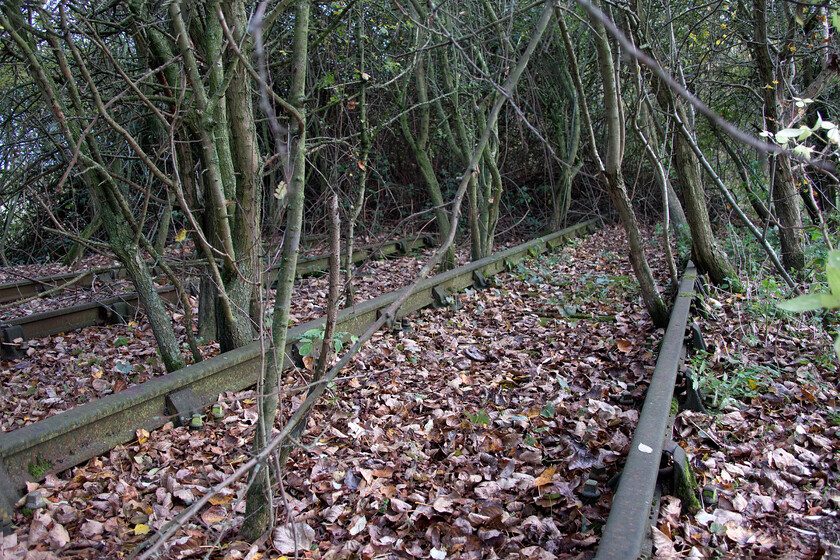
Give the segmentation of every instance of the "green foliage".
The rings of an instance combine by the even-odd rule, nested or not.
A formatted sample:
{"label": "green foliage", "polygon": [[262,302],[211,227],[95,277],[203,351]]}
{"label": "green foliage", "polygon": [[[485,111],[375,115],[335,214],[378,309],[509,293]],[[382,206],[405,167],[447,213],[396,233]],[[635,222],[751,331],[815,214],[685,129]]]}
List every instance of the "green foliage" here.
{"label": "green foliage", "polygon": [[[810,158],[815,150],[804,142],[811,136],[817,133],[824,135],[826,144],[833,144],[840,147],[840,130],[834,122],[824,121],[818,112],[817,121],[812,128],[804,124],[796,128],[789,128],[780,130],[774,134],[768,131],[764,131],[760,135],[768,138],[783,147],[787,148],[789,144],[793,144],[793,152],[805,158]],[[793,97],[798,108],[804,109],[815,100],[814,99]]]}
{"label": "green foliage", "polygon": [[556,415],[556,411],[555,406],[553,402],[548,402],[545,407],[541,410],[540,415],[545,418],[549,419],[553,419]]}
{"label": "green foliage", "polygon": [[127,346],[130,342],[130,338],[121,336],[116,339],[113,344],[114,348],[118,348],[120,347]]}
{"label": "green foliage", "polygon": [[718,408],[731,404],[733,400],[747,400],[758,396],[769,388],[775,379],[780,379],[783,375],[777,370],[767,366],[747,364],[735,357],[730,360],[731,369],[724,366],[723,372],[711,369],[708,365],[708,353],[697,353],[692,360],[692,368],[695,373],[695,387],[710,400],[708,404],[713,408]]}
{"label": "green foliage", "polygon": [[[301,335],[299,339],[301,343],[299,350],[302,356],[309,356],[313,355],[315,345],[323,340],[325,332],[324,328],[317,328],[315,329],[310,329]],[[333,334],[332,342],[335,352],[340,352],[343,348],[348,337],[351,344],[355,343],[359,338],[346,332],[338,332]]]}
{"label": "green foliage", "polygon": [[[817,293],[805,294],[778,304],[779,308],[789,311],[798,313],[825,309],[832,310],[840,308],[840,251],[833,250],[828,252],[825,267],[827,280],[830,291],[829,293]],[[840,359],[840,335],[834,341],[835,352]]]}
{"label": "green foliage", "polygon": [[491,420],[487,412],[483,409],[479,409],[476,413],[466,413],[467,418],[473,426],[479,425],[482,426],[487,426],[491,424]]}

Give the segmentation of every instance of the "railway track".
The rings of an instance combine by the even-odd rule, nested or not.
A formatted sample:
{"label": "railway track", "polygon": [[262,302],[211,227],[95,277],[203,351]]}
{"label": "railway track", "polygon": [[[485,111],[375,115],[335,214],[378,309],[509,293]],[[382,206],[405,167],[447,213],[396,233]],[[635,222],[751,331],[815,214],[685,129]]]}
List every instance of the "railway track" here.
{"label": "railway track", "polygon": [[[63,273],[26,279],[15,282],[0,282],[0,305],[23,299],[44,297],[45,292],[55,295],[66,289],[76,288],[80,289],[87,285],[98,284],[107,284],[130,279],[124,267],[117,265],[98,268],[88,271]],[[357,248],[354,252],[354,262],[358,262],[375,253],[385,255],[397,253],[401,250],[408,251],[431,244],[430,236],[412,236],[382,244],[372,244]],[[321,254],[308,257],[302,257],[298,264],[298,273],[303,275],[315,273],[326,269],[326,257]],[[155,268],[154,263],[150,261],[146,264],[151,267],[155,276],[162,276],[163,272]],[[170,262],[171,266],[182,266],[181,262]],[[272,271],[276,273],[276,266]]]}
{"label": "railway track", "polygon": [[[642,409],[626,462],[620,477],[607,522],[603,529],[595,560],[632,560],[642,556],[649,557],[651,525],[655,525],[661,495],[669,491],[674,492],[688,472],[687,456],[680,446],[670,439],[676,410],[674,406],[675,391],[686,352],[686,335],[690,310],[695,297],[696,269],[690,262],[684,273]],[[682,380],[688,389],[687,401],[679,405],[691,407],[691,382],[683,376]],[[671,464],[670,468],[660,469],[664,461]]]}
{"label": "railway track", "polygon": [[[219,394],[229,391],[239,391],[255,384],[262,367],[261,342],[257,342],[135,386],[7,433],[0,434],[0,523],[9,526],[14,505],[27,480],[32,480],[30,465],[50,465],[46,472],[59,472],[97,456],[133,438],[137,429],[153,430],[173,418],[183,422],[216,401]],[[597,221],[591,220],[547,236],[539,238],[425,280],[414,294],[401,305],[395,321],[429,305],[451,305],[453,294],[470,286],[483,287],[487,278],[512,267],[529,256],[537,256],[560,246],[568,240],[594,229]],[[400,290],[361,303],[339,313],[335,330],[360,335],[400,296]],[[325,319],[321,318],[290,328],[286,356],[300,356],[296,346],[302,334],[311,329],[322,328]]]}
{"label": "railway track", "polygon": [[[125,322],[134,316],[140,306],[137,293],[129,293],[100,301],[92,302],[0,322],[0,353],[7,357],[15,357],[20,354],[21,345],[27,340],[44,337],[81,328]],[[0,286],[0,302],[7,301],[15,294],[39,294],[38,289],[48,286],[56,287],[71,282],[75,285],[85,282],[90,283],[96,279],[111,282],[124,277],[123,269],[115,269],[105,276],[92,273],[81,274],[83,281],[77,281],[79,274],[67,274]],[[372,256],[384,258],[408,254],[415,250],[431,246],[432,240],[427,236],[413,236],[383,244],[364,246],[354,251],[354,262],[358,263]],[[329,265],[327,254],[300,258],[297,267],[298,276],[307,276],[325,271]],[[165,286],[158,289],[161,296],[172,303],[178,298],[173,286]],[[271,269],[271,282],[276,281],[277,267]]]}

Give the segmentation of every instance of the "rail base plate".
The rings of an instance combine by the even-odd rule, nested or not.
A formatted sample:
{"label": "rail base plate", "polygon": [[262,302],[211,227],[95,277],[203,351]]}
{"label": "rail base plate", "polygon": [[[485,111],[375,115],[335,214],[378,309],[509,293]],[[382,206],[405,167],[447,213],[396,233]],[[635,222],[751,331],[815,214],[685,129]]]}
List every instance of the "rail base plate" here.
{"label": "rail base plate", "polygon": [[8,474],[4,465],[0,462],[0,535],[12,534],[12,518],[14,511],[14,507],[19,497],[15,491],[15,486]]}
{"label": "rail base plate", "polygon": [[199,399],[190,387],[188,387],[176,392],[166,395],[166,406],[168,414],[175,416],[175,423],[180,426],[185,426],[190,424],[194,413],[201,413],[204,407]]}

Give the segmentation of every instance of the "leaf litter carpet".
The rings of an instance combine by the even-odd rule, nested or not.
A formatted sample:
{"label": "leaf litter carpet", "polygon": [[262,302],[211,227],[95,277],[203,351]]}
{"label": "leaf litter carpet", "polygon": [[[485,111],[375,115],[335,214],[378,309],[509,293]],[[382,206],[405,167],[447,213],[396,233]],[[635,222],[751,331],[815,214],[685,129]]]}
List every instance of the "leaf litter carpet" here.
{"label": "leaf litter carpet", "polygon": [[[627,450],[662,333],[653,328],[641,306],[620,229],[609,228],[550,255],[521,265],[486,289],[460,295],[461,310],[426,310],[412,317],[410,329],[380,333],[354,360],[313,412],[306,434],[290,460],[277,524],[267,540],[253,545],[236,539],[244,511],[244,482],[220,494],[170,542],[165,557],[247,559],[292,557],[323,558],[590,558],[613,496],[603,482],[599,500],[583,503],[580,491],[593,466],[604,466],[605,479],[616,473]],[[3,539],[2,553],[10,558],[120,558],[246,461],[257,416],[253,392],[222,396],[223,417],[193,431],[168,425],[68,472],[48,475],[44,484],[29,487],[44,497],[46,507],[16,514],[17,532]],[[814,518],[829,510],[837,477],[837,433],[827,421],[832,389],[823,386],[820,393],[805,389],[814,400],[788,399],[777,430],[755,439],[758,419],[730,402],[720,416],[681,415],[676,428],[687,440],[702,482],[720,483],[721,503],[694,516],[681,514],[674,499],[666,499],[655,536],[659,557],[714,557],[716,552],[779,553],[790,515]],[[785,481],[769,498],[777,503],[794,486],[800,492],[771,515],[756,512],[752,498],[766,494],[765,479]],[[286,372],[283,417],[301,402],[308,371]],[[755,458],[759,476],[726,467],[763,453],[768,442],[776,449],[763,464]],[[731,525],[738,513],[745,531],[775,534],[777,541],[745,537]],[[820,545],[803,537],[797,557],[816,557]],[[795,348],[804,355],[821,344],[815,334]],[[703,327],[709,331],[731,319],[721,313]],[[806,468],[791,479],[784,473],[796,461]],[[737,342],[721,331],[720,341],[731,351]],[[794,444],[812,451],[817,458],[799,456]],[[823,379],[817,366],[808,371],[808,380]],[[771,417],[782,405],[762,410]],[[695,434],[718,441],[715,448]],[[816,460],[823,470],[808,467]]]}
{"label": "leaf litter carpet", "polygon": [[[0,361],[0,432],[10,431],[136,384],[166,373],[158,353],[151,327],[142,312],[138,312],[128,323],[91,327],[27,341],[28,347],[25,358],[8,361]],[[425,251],[419,254],[390,260],[368,260],[358,268],[355,283],[356,301],[363,301],[403,286],[411,280],[422,266]],[[324,315],[328,280],[324,276],[303,278],[297,282],[290,319],[295,325]],[[89,289],[77,289],[62,297],[37,300],[22,306],[29,311],[36,304],[38,312],[61,308],[71,297],[74,304],[95,300],[104,293],[110,298],[122,284],[91,285]],[[192,358],[186,347],[183,309],[168,303],[175,331],[184,349],[184,356],[189,364]],[[199,346],[205,358],[218,354],[218,342],[207,342]],[[193,318],[198,317],[198,299],[191,296]],[[271,310],[274,293],[272,289],[266,307]],[[7,315],[19,317],[20,312],[9,310]]]}

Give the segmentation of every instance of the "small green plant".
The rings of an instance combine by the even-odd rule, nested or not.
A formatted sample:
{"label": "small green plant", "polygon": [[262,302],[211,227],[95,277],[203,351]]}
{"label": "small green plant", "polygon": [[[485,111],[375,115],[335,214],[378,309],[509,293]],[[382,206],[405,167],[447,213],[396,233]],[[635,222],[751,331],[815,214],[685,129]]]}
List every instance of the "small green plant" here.
{"label": "small green plant", "polygon": [[487,426],[491,424],[491,420],[487,412],[483,409],[479,409],[476,413],[466,413],[466,415],[469,420],[474,426],[476,425]]}
{"label": "small green plant", "polygon": [[43,459],[40,455],[37,460],[28,464],[27,469],[29,473],[34,479],[39,480],[44,477],[47,471],[53,467],[52,463]]}
{"label": "small green plant", "polygon": [[[827,280],[830,292],[805,294],[778,304],[781,309],[793,312],[803,312],[821,310],[832,310],[840,308],[840,250],[833,250],[828,252],[825,265]],[[840,336],[835,338],[834,345],[835,353],[840,360]]]}
{"label": "small green plant", "polygon": [[330,381],[327,385],[326,395],[327,402],[332,406],[338,405],[341,401],[341,396],[337,390],[337,386],[334,381]]}
{"label": "small green plant", "polygon": [[548,402],[545,407],[541,410],[540,415],[545,418],[549,419],[553,419],[556,415],[556,411],[555,406],[553,402]]}
{"label": "small green plant", "polygon": [[770,386],[772,380],[782,376],[778,371],[768,367],[759,365],[743,365],[740,360],[732,359],[733,368],[721,372],[710,369],[707,364],[706,358],[708,354],[698,353],[693,359],[692,369],[695,373],[695,388],[711,400],[707,404],[714,408],[719,408],[732,403],[733,400],[744,400],[756,397]]}
{"label": "small green plant", "polygon": [[[299,339],[301,344],[299,351],[302,356],[309,356],[313,355],[315,345],[323,340],[325,332],[323,328],[317,328],[315,329],[310,329],[302,334]],[[355,343],[359,338],[346,332],[338,332],[334,333],[332,341],[335,352],[339,352],[343,349],[346,339],[349,338],[351,344]]]}
{"label": "small green plant", "polygon": [[113,346],[116,348],[127,346],[130,342],[130,338],[122,336],[115,339]]}

